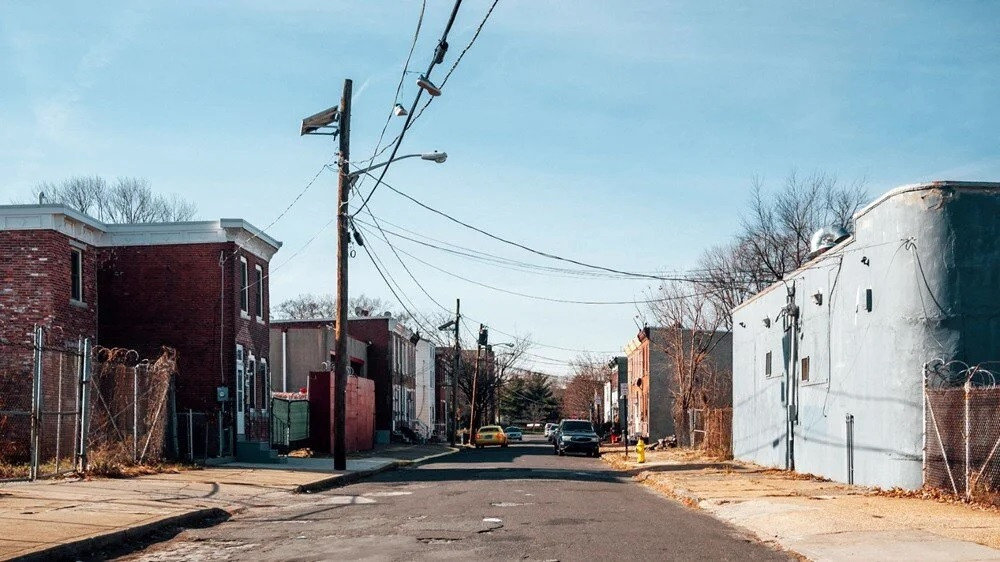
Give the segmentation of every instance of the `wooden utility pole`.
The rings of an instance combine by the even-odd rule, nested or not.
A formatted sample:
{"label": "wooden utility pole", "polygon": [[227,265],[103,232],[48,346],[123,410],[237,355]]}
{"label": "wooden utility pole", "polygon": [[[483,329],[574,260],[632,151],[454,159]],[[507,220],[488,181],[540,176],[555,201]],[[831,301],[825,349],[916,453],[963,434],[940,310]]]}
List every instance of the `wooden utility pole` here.
{"label": "wooden utility pole", "polygon": [[455,346],[453,368],[451,379],[451,409],[453,420],[450,435],[450,445],[454,447],[456,443],[456,436],[458,428],[459,420],[457,409],[457,395],[458,389],[457,382],[461,367],[460,327],[461,320],[460,309],[460,299],[456,299],[456,314],[454,324],[454,328]]}
{"label": "wooden utility pole", "polygon": [[470,399],[470,417],[469,426],[470,444],[474,444],[475,428],[475,403],[477,395],[477,383],[480,372],[481,349],[488,343],[484,336],[485,325],[480,324],[479,336],[477,342],[477,350],[472,389],[472,393]]}
{"label": "wooden utility pole", "polygon": [[337,262],[337,294],[335,360],[334,441],[333,446],[334,470],[346,470],[346,392],[349,360],[347,340],[348,334],[348,243],[349,239],[348,226],[349,221],[348,206],[351,184],[349,165],[350,151],[350,128],[352,85],[352,80],[346,78],[339,110],[338,203],[337,211],[338,237]]}

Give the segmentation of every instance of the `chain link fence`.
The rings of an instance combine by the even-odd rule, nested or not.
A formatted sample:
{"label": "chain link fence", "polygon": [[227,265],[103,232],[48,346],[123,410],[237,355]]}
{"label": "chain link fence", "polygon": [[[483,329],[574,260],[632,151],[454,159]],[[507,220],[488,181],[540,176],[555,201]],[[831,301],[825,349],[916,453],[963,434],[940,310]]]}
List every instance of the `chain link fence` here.
{"label": "chain link fence", "polygon": [[924,484],[968,499],[1000,504],[1000,406],[1000,362],[983,363],[971,366],[961,362],[935,360],[925,364],[924,382],[925,428],[924,465]]}
{"label": "chain link fence", "polygon": [[705,450],[711,454],[725,458],[732,458],[732,408],[702,408],[687,410],[684,419],[688,433],[682,436],[679,446],[688,446]]}
{"label": "chain link fence", "polygon": [[158,463],[164,456],[168,422],[171,413],[168,400],[176,366],[176,352],[168,347],[154,363],[140,359],[136,351],[90,347],[89,340],[61,341],[62,330],[35,327],[30,342],[16,342],[0,339],[0,480],[30,480],[79,471],[113,474],[128,466]]}

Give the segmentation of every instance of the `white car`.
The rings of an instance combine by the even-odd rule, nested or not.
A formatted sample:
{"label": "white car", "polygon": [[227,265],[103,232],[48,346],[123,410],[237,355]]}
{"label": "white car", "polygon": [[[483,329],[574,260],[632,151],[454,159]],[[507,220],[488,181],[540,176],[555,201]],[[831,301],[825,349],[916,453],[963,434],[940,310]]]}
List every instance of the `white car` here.
{"label": "white car", "polygon": [[557,424],[553,423],[546,423],[544,429],[544,435],[547,439],[551,441],[551,439],[553,432],[557,427]]}
{"label": "white car", "polygon": [[504,432],[507,436],[508,441],[523,441],[523,433],[520,427],[512,426],[504,429]]}

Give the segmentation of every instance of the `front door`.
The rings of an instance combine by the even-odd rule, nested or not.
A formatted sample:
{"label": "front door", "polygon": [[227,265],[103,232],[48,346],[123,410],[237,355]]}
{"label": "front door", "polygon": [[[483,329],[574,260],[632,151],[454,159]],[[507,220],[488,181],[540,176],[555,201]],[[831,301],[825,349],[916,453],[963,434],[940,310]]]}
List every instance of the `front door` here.
{"label": "front door", "polygon": [[236,347],[236,382],[235,386],[236,394],[235,398],[236,406],[236,416],[237,434],[241,436],[245,434],[245,408],[246,374],[244,364],[244,347],[238,344]]}

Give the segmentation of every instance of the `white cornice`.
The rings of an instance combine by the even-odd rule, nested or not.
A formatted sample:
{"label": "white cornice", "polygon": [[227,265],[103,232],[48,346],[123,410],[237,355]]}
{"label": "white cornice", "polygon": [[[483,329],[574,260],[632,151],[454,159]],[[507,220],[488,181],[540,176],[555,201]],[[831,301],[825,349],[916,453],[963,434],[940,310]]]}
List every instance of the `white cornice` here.
{"label": "white cornice", "polygon": [[248,252],[269,261],[282,244],[243,219],[222,219],[214,221],[131,224],[106,224],[62,205],[0,205],[0,230],[53,230],[92,246],[102,247],[123,246],[140,246],[234,242]]}

